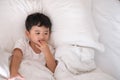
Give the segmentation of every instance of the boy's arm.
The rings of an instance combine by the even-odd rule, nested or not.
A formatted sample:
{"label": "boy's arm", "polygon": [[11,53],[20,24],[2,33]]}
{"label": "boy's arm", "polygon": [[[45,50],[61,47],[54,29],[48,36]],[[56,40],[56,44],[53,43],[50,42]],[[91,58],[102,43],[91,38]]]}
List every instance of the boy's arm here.
{"label": "boy's arm", "polygon": [[10,65],[10,78],[14,77],[19,75],[18,70],[23,56],[22,51],[20,49],[16,48],[15,50],[14,48],[13,54]]}
{"label": "boy's arm", "polygon": [[54,72],[57,64],[51,52],[50,53],[50,49],[46,54],[45,52],[46,65],[52,72]]}
{"label": "boy's arm", "polygon": [[[39,43],[37,43],[39,44],[35,46],[42,51],[44,53],[46,62],[46,66],[53,72],[54,72],[57,64],[49,48],[48,44],[44,41],[43,41]],[[38,47],[38,45],[39,45],[39,46]]]}

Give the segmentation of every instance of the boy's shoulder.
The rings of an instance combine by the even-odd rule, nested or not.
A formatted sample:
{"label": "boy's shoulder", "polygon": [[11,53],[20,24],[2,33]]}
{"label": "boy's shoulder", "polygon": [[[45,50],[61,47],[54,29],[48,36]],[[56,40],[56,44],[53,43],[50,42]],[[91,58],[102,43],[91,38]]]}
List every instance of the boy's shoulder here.
{"label": "boy's shoulder", "polygon": [[15,45],[22,45],[26,46],[28,44],[29,40],[26,38],[22,38],[18,39],[15,43]]}
{"label": "boy's shoulder", "polygon": [[26,49],[29,45],[28,44],[28,40],[25,38],[22,38],[18,39],[15,43],[14,48],[13,46],[13,50],[16,48],[18,48],[22,50],[23,51],[27,50]]}
{"label": "boy's shoulder", "polygon": [[27,43],[28,41],[28,39],[26,38],[21,38],[16,41],[17,42],[22,42],[25,43],[23,42]]}

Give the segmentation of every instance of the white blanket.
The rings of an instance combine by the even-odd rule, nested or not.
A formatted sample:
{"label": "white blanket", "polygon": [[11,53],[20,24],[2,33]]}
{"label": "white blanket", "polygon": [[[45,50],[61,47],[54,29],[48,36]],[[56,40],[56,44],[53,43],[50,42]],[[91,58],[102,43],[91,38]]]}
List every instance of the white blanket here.
{"label": "white blanket", "polygon": [[[104,73],[99,70],[93,70],[95,67],[96,66],[92,64],[87,66],[86,64],[82,63],[81,65],[85,66],[85,68],[81,66],[80,65],[77,59],[78,58],[73,58],[78,62],[76,63],[71,63],[77,65],[77,64],[80,66],[76,66],[76,67],[72,65],[71,65],[68,70],[68,67],[66,67],[65,62],[61,61],[62,60],[58,58],[60,57],[55,58],[58,60],[58,64],[55,71],[55,73],[53,76],[52,72],[50,72],[47,68],[43,66],[38,63],[32,62],[34,61],[29,60],[22,62],[21,67],[20,65],[20,70],[19,70],[22,75],[27,79],[25,80],[41,80],[39,79],[43,80],[115,80],[115,79],[108,75]],[[10,53],[5,52],[0,50],[0,80],[7,80],[5,79],[9,77],[9,61]],[[85,60],[90,59],[88,60],[92,59],[92,56],[89,55],[85,56],[86,55],[82,56],[79,55],[78,57],[81,57],[81,60]],[[68,61],[71,61],[72,56],[69,58],[69,56],[67,56],[63,59],[66,60],[68,57],[70,60]],[[71,69],[76,72],[80,74],[71,73],[70,70]],[[73,50],[73,52],[76,51],[78,50]],[[76,69],[78,68],[79,70],[77,71]],[[88,71],[90,72],[85,72]],[[70,47],[69,49],[71,49]],[[73,68],[74,67],[76,68]],[[79,73],[80,72],[82,73]],[[55,79],[54,78],[55,76]]]}
{"label": "white blanket", "polygon": [[44,80],[54,80],[53,73],[47,68],[39,63],[35,62],[36,61],[27,60],[25,62],[24,60],[21,64],[19,72],[20,72],[25,79],[26,80],[41,80],[39,79]]}
{"label": "white blanket", "polygon": [[[21,75],[26,79],[24,80],[41,80],[39,79],[44,80],[54,80],[53,73],[47,68],[39,63],[33,62],[35,61],[27,60],[25,62],[24,60],[21,64],[19,71]],[[0,80],[7,80],[5,79],[9,78],[9,66],[10,56],[11,54],[7,52],[0,49]]]}
{"label": "white blanket", "polygon": [[63,62],[59,62],[57,67],[56,70],[55,75],[54,75],[56,79],[57,80],[117,80],[107,74],[102,72],[100,69],[97,69],[90,72],[82,73],[78,75],[72,74],[68,71]]}
{"label": "white blanket", "polygon": [[96,69],[96,66],[94,60],[94,50],[92,48],[73,46],[60,46],[62,47],[58,47],[56,50],[56,54],[55,56],[58,61],[58,65],[55,72],[55,78],[58,80],[115,80],[114,78],[104,73],[100,70]]}
{"label": "white blanket", "polygon": [[62,61],[68,70],[69,71],[74,74],[79,74],[81,73],[90,71],[96,68],[96,66],[94,60],[94,50],[91,48],[77,46],[73,45],[73,46],[68,45],[64,45],[59,47],[56,49],[56,51],[55,56],[58,61]]}

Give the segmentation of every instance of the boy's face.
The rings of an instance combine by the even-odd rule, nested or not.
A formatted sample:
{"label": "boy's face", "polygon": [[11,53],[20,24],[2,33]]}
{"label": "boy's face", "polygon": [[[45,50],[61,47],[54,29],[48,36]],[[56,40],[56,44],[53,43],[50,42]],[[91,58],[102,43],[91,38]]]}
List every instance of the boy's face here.
{"label": "boy's face", "polygon": [[50,34],[49,28],[47,28],[43,26],[39,27],[37,26],[33,26],[30,31],[26,31],[27,36],[31,42],[35,43],[36,44],[41,41],[43,41],[47,42],[49,40]]}

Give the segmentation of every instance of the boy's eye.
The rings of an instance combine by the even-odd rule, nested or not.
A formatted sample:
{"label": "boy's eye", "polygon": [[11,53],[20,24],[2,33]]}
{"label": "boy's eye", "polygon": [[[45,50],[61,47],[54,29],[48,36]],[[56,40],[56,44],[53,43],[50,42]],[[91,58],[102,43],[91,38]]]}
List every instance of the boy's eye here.
{"label": "boy's eye", "polygon": [[39,34],[41,33],[37,33],[35,34]]}
{"label": "boy's eye", "polygon": [[49,33],[44,33],[46,35]]}

